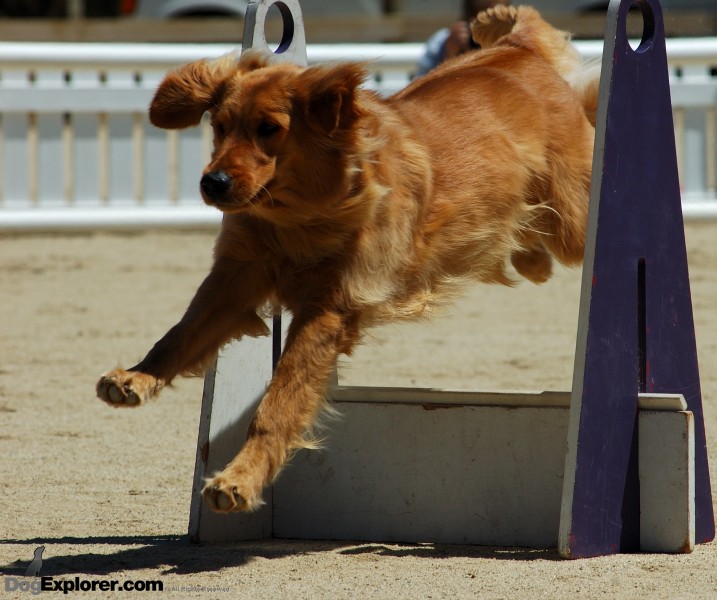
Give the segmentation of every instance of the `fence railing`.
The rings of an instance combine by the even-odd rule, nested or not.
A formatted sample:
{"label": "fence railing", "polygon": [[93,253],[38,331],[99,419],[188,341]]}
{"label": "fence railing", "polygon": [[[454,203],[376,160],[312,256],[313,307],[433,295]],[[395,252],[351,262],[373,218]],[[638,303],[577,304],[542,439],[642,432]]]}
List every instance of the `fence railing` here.
{"label": "fence railing", "polygon": [[[198,194],[198,177],[209,156],[211,140],[208,124],[181,132],[156,129],[147,121],[146,110],[155,89],[167,70],[197,58],[218,56],[234,48],[226,45],[52,44],[0,43],[0,229],[129,228],[144,226],[204,226],[219,223],[220,214],[203,206]],[[668,39],[674,119],[685,216],[717,216],[716,176],[717,162],[717,38]],[[342,60],[370,60],[374,70],[366,86],[387,95],[400,89],[412,79],[422,44],[350,44],[308,46],[309,63]],[[578,47],[585,57],[599,57],[603,46],[600,42],[579,42]]]}

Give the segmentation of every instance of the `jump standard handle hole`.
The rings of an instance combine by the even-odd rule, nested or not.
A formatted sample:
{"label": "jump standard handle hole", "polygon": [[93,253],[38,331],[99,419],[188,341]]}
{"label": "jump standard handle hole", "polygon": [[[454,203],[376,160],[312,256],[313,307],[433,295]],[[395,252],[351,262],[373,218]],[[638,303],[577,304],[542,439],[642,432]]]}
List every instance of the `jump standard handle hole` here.
{"label": "jump standard handle hole", "polygon": [[295,21],[290,7],[280,0],[275,2],[268,8],[263,25],[264,32],[264,36],[271,51],[276,54],[282,54],[288,50],[292,43],[295,33]]}
{"label": "jump standard handle hole", "polygon": [[647,0],[635,0],[631,5],[628,12],[625,17],[624,22],[628,42],[632,50],[637,53],[644,53],[651,49],[655,31],[655,17],[652,8]]}

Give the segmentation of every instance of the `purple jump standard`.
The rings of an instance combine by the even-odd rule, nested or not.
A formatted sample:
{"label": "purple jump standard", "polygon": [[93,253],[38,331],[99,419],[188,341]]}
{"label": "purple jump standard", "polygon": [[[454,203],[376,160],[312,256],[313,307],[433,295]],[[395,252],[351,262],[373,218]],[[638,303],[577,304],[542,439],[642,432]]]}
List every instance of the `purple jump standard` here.
{"label": "purple jump standard", "polygon": [[[560,529],[560,551],[563,556],[575,558],[640,551],[640,507],[637,446],[638,392],[682,394],[695,418],[695,539],[698,544],[714,539],[714,522],[677,164],[662,11],[658,0],[611,0],[608,11],[599,100],[588,225]],[[641,43],[635,50],[630,46],[625,25],[631,5],[642,11],[644,29]]]}

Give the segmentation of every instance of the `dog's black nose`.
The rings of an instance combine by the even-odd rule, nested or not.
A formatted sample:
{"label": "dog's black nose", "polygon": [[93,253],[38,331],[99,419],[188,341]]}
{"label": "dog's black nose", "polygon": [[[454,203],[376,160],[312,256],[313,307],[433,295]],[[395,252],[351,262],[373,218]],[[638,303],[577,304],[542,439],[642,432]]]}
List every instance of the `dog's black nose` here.
{"label": "dog's black nose", "polygon": [[214,171],[205,174],[202,178],[200,184],[201,189],[207,198],[215,199],[221,197],[230,189],[232,182],[231,178],[225,171]]}

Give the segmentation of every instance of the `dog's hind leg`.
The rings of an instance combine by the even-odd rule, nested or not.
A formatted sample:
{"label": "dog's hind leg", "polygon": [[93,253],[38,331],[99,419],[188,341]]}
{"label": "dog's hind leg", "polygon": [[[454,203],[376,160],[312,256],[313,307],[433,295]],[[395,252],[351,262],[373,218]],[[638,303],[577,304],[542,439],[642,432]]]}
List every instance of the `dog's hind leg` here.
{"label": "dog's hind leg", "polygon": [[348,352],[355,339],[355,326],[351,326],[351,319],[339,311],[315,308],[308,315],[305,311],[294,316],[283,354],[278,364],[273,378],[249,428],[245,444],[237,456],[219,473],[206,483],[201,495],[210,508],[218,512],[251,511],[262,505],[261,491],[276,477],[287,460],[296,449],[313,445],[306,438],[324,404],[326,390],[340,352]]}
{"label": "dog's hind leg", "polygon": [[518,251],[514,251],[511,255],[511,263],[518,273],[534,283],[538,284],[543,283],[549,280],[553,272],[552,257],[542,244],[537,244]]}
{"label": "dog's hind leg", "polygon": [[[542,237],[543,244],[560,263],[567,266],[579,265],[583,260],[585,241],[591,171],[592,141],[590,133],[586,132],[584,138],[575,131],[574,147],[569,149],[579,155],[572,161],[568,161],[553,175],[551,188],[549,194],[549,205],[553,210],[546,213],[545,218],[547,234]],[[578,149],[583,145],[582,152]],[[584,128],[589,129],[587,123]]]}
{"label": "dog's hind leg", "polygon": [[478,44],[481,48],[487,48],[495,44],[497,40],[511,32],[516,22],[518,13],[518,8],[511,6],[498,5],[494,7],[478,13],[471,25],[471,31],[474,42]]}
{"label": "dog's hind leg", "polygon": [[579,54],[571,42],[570,34],[553,27],[543,19],[538,11],[528,6],[511,7],[500,5],[477,14],[471,25],[472,36],[475,42],[485,48],[495,45],[506,45],[523,47],[539,55],[546,61],[563,77],[567,79],[570,74],[581,68],[582,62]]}

